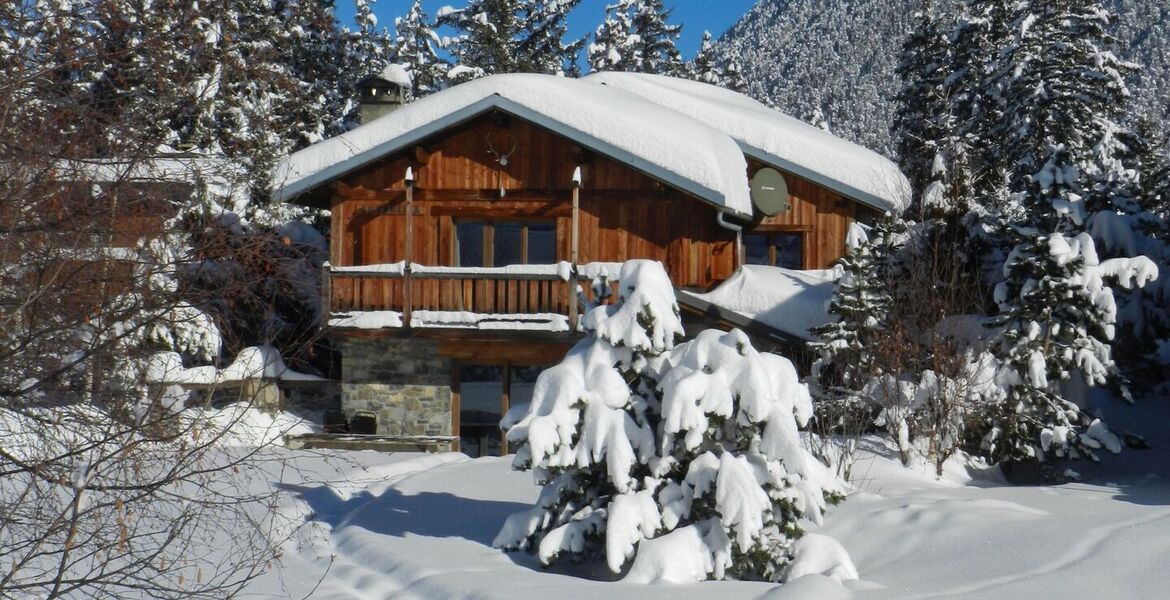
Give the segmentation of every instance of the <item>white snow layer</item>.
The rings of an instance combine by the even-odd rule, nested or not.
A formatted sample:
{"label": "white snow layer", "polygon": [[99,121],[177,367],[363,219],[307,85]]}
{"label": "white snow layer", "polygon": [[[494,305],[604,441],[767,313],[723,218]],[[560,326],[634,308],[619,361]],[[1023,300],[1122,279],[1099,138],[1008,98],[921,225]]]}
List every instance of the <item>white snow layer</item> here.
{"label": "white snow layer", "polygon": [[145,367],[145,378],[147,382],[157,384],[172,384],[194,386],[209,386],[236,383],[253,379],[266,379],[284,381],[325,381],[320,377],[295,371],[287,367],[277,349],[270,346],[245,347],[230,365],[221,370],[211,366],[184,368],[180,356],[174,352],[159,352],[149,358]]}
{"label": "white snow layer", "polygon": [[390,63],[380,72],[380,77],[385,80],[405,88],[412,87],[412,79],[409,73],[402,64],[394,63]]}
{"label": "white snow layer", "polygon": [[814,339],[809,330],[829,322],[831,318],[828,309],[835,286],[834,281],[827,278],[832,271],[801,271],[761,265],[745,265],[730,278],[708,293],[698,294],[682,291],[681,295],[694,297],[740,314],[781,331],[808,340]]}
{"label": "white snow layer", "polygon": [[835,136],[821,129],[772,109],[744,95],[709,84],[659,75],[622,72],[604,72],[590,75],[584,79],[624,90],[715,127],[735,139],[749,156],[822,185],[865,204],[885,211],[900,212],[910,203],[910,187],[908,181],[893,162],[873,151]]}
{"label": "white snow layer", "polygon": [[734,213],[752,214],[744,155],[734,140],[715,128],[631,93],[577,79],[533,74],[506,74],[487,77],[462,84],[408,104],[384,117],[286,157],[277,166],[274,173],[274,198],[286,202],[299,194],[448,127],[496,107],[541,125]]}

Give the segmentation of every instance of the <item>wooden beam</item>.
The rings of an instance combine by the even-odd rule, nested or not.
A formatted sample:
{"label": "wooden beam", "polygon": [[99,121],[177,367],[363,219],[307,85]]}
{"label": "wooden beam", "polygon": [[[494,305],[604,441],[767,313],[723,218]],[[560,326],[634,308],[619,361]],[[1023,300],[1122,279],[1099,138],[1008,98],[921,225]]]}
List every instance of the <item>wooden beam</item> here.
{"label": "wooden beam", "polygon": [[[580,202],[581,170],[578,166],[574,172],[572,180],[572,194],[570,256],[571,269],[575,274],[579,260],[579,238],[580,218],[579,214]],[[579,284],[575,281],[570,281],[567,287],[569,296],[568,298],[569,326],[570,331],[577,332],[578,320],[578,294]]]}
{"label": "wooden beam", "polygon": [[412,286],[411,271],[413,236],[413,175],[412,170],[408,168],[405,180],[406,186],[405,248],[404,255],[405,266],[404,271],[404,298],[402,315],[403,327],[410,328],[411,324],[412,300]]}
{"label": "wooden beam", "polygon": [[[503,369],[502,394],[501,397],[501,418],[508,414],[510,406],[511,384],[511,363],[505,362]],[[501,431],[500,452],[500,456],[508,455],[508,446],[506,438],[506,432]]]}

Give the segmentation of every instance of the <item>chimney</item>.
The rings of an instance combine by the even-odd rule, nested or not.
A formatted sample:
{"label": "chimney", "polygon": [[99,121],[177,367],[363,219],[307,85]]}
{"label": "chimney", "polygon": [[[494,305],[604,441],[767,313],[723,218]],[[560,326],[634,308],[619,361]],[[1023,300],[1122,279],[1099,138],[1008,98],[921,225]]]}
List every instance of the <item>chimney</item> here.
{"label": "chimney", "polygon": [[379,74],[364,78],[355,85],[359,96],[359,121],[363,125],[392,112],[403,105],[411,88],[411,77],[404,67],[398,64],[390,64]]}

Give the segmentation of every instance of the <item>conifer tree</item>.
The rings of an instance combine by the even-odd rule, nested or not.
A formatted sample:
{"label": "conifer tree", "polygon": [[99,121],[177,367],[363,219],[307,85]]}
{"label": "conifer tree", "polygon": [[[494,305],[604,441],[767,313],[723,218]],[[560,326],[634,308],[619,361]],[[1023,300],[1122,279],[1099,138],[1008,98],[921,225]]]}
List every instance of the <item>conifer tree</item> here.
{"label": "conifer tree", "polygon": [[431,26],[429,18],[422,8],[421,0],[414,0],[408,14],[395,20],[395,40],[392,55],[393,62],[401,64],[411,76],[411,98],[420,98],[440,90],[443,85],[449,65],[437,55],[435,48],[440,44],[440,38]]}
{"label": "conifer tree", "polygon": [[748,84],[737,61],[733,59],[726,65],[724,77],[725,82],[724,87],[730,90],[743,94],[747,94],[749,90]]}
{"label": "conifer tree", "polygon": [[563,72],[572,72],[576,56],[584,45],[584,40],[566,43],[563,38],[566,30],[565,18],[580,0],[471,0],[465,8],[439,13],[437,24],[456,28],[461,33],[450,41],[447,48],[455,57],[457,79],[490,74],[524,72],[553,74]]}
{"label": "conifer tree", "polygon": [[850,230],[847,241],[848,253],[838,262],[841,272],[828,311],[838,319],[813,330],[818,340],[811,347],[821,355],[814,368],[821,388],[827,396],[832,388],[854,392],[860,391],[878,372],[872,346],[886,326],[892,301],[886,269],[892,248],[892,220],[887,218],[872,240],[861,226],[855,224]]}
{"label": "conifer tree", "polygon": [[565,556],[603,558],[615,574],[632,561],[627,581],[648,582],[669,576],[675,581],[726,577],[777,580],[791,556],[804,519],[818,521],[828,502],[839,499],[841,484],[801,447],[797,427],[812,415],[807,390],[786,358],[757,352],[742,332],[705,331],[691,341],[676,345],[683,332],[669,279],[661,265],[651,261],[631,261],[622,266],[619,303],[592,309],[582,321],[588,335],[559,364],[540,375],[528,413],[508,425],[508,440],[518,444],[514,467],[529,470],[544,488],[534,508],[510,516],[492,545],[510,550],[529,550],[545,565]]}
{"label": "conifer tree", "polygon": [[915,16],[914,28],[904,43],[902,57],[896,70],[903,82],[897,98],[899,109],[893,126],[900,165],[909,180],[917,206],[910,209],[911,214],[921,214],[923,207],[941,208],[947,195],[948,166],[960,152],[951,112],[948,91],[952,70],[950,41],[933,10],[933,4],[929,2]]}
{"label": "conifer tree", "polygon": [[607,6],[605,20],[595,32],[594,41],[589,47],[588,60],[592,71],[624,71],[650,73],[674,76],[686,76],[687,66],[676,46],[676,41],[681,34],[682,25],[668,25],[671,10],[664,8],[662,0],[621,0],[615,4]]}
{"label": "conifer tree", "polygon": [[639,63],[635,56],[635,51],[633,47],[631,9],[633,0],[619,0],[617,4],[607,5],[604,21],[595,29],[592,43],[588,46],[587,61],[592,72],[617,71],[636,71]]}
{"label": "conifer tree", "polygon": [[[1101,203],[1091,200],[1101,195],[1114,196],[1119,190],[1094,189],[1119,184],[1115,151],[1108,140],[1118,129],[1114,117],[1128,95],[1122,78],[1126,68],[1108,49],[1109,39],[1103,30],[1111,14],[1094,0],[1066,0],[1057,2],[1019,2],[1008,7],[1009,23],[995,64],[985,84],[995,91],[997,114],[988,131],[1000,141],[1002,161],[1011,194],[999,217],[1011,226],[1004,229],[1007,254],[1002,271],[1004,279],[995,290],[1003,333],[999,352],[1011,380],[1009,394],[986,445],[996,459],[1040,459],[1046,454],[1092,454],[1074,426],[1085,424],[1077,405],[1062,397],[1061,382],[1077,376],[1090,386],[1117,380],[1110,345],[1117,317],[1112,286],[1104,280],[1095,242],[1085,227]],[[1147,258],[1138,256],[1105,267],[1121,286],[1141,285],[1157,271]]]}
{"label": "conifer tree", "polygon": [[525,10],[524,32],[517,46],[517,52],[521,55],[526,71],[553,74],[563,73],[572,76],[579,76],[578,56],[586,43],[586,38],[566,42],[567,19],[570,12],[579,4],[581,0],[528,0]]}
{"label": "conifer tree", "polygon": [[709,31],[704,31],[699,50],[694,58],[688,65],[688,77],[696,81],[724,87],[725,72],[719,65],[713,54],[713,40]]}
{"label": "conifer tree", "polygon": [[675,42],[681,36],[682,24],[667,24],[673,9],[666,9],[662,0],[639,0],[636,4],[631,23],[631,31],[636,36],[635,53],[640,59],[640,72],[677,76],[685,75],[685,64]]}

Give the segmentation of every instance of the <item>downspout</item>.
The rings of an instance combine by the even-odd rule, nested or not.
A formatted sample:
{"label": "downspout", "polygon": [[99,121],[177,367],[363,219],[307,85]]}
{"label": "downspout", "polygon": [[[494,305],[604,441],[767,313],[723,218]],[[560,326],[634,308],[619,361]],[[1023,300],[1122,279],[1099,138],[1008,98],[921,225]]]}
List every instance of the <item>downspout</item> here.
{"label": "downspout", "polygon": [[733,270],[738,270],[744,263],[743,245],[742,241],[743,233],[743,226],[728,222],[725,218],[726,214],[724,211],[717,211],[716,221],[719,226],[730,231],[735,232],[736,236]]}

